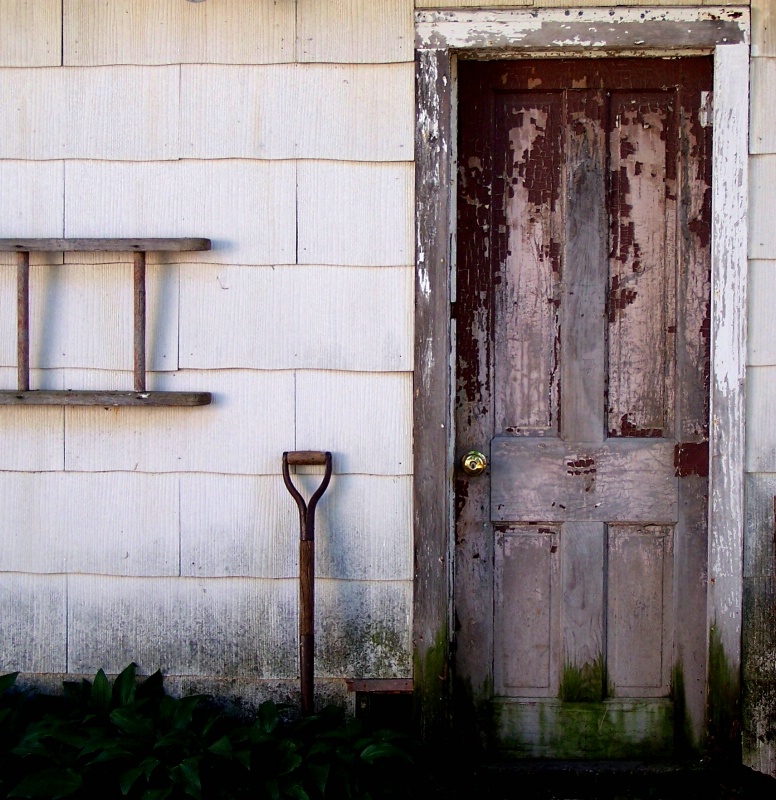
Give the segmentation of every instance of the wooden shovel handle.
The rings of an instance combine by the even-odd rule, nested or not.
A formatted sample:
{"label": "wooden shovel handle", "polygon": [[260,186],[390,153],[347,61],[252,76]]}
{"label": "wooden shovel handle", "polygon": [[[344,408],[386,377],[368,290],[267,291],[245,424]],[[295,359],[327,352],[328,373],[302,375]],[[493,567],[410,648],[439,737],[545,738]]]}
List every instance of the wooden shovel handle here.
{"label": "wooden shovel handle", "polygon": [[315,465],[326,465],[326,452],[322,451],[291,451],[286,453],[287,463],[292,466]]}

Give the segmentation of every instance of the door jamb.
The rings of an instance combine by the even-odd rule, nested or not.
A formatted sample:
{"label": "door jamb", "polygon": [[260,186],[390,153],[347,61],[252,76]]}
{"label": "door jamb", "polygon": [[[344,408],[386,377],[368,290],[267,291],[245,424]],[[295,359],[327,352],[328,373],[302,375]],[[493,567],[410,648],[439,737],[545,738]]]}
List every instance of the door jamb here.
{"label": "door jamb", "polygon": [[727,731],[739,730],[740,690],[743,566],[747,239],[747,191],[749,52],[749,9],[704,8],[642,10],[638,8],[438,11],[416,12],[416,221],[413,516],[415,559],[413,634],[414,681],[418,730],[425,738],[443,744],[450,720],[450,646],[452,639],[453,446],[452,401],[455,349],[450,314],[454,252],[455,160],[455,57],[500,58],[519,56],[636,56],[714,54],[714,74],[712,192],[712,257],[708,600],[707,604],[709,733],[711,745],[736,748]]}

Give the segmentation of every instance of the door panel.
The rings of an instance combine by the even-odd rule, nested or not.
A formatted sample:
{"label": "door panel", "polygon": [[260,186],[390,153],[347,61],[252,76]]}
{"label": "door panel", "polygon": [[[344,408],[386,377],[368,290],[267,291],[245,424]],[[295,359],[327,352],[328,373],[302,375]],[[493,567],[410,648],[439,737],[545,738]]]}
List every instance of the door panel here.
{"label": "door panel", "polygon": [[701,126],[699,112],[712,85],[710,59],[460,62],[460,129],[455,327],[457,347],[456,444],[459,455],[474,448],[490,455],[490,469],[478,478],[456,473],[455,668],[457,713],[486,745],[524,755],[592,758],[668,754],[701,743],[704,720],[708,361],[710,130]]}

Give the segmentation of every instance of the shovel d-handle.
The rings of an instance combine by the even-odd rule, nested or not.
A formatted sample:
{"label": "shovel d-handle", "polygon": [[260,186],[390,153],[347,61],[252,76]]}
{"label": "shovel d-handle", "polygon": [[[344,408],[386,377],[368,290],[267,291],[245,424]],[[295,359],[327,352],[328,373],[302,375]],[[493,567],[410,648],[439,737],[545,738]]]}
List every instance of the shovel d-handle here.
{"label": "shovel d-handle", "polygon": [[[314,577],[315,573],[314,536],[315,510],[318,502],[328,486],[332,471],[332,457],[330,452],[318,451],[293,451],[284,452],[282,466],[284,483],[297,504],[300,521],[299,579],[300,583],[299,602],[299,628],[301,708],[303,714],[311,714],[314,709]],[[289,466],[307,466],[310,465],[325,465],[325,472],[322,481],[307,503],[291,479]]]}

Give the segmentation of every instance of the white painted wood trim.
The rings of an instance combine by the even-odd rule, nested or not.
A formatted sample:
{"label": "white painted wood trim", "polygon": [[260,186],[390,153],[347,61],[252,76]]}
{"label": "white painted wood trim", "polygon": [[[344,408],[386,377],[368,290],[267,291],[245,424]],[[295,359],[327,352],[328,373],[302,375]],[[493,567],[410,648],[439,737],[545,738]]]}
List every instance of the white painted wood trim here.
{"label": "white painted wood trim", "polygon": [[705,42],[715,29],[719,31],[719,43],[726,43],[729,31],[737,31],[744,43],[749,43],[749,10],[741,7],[635,8],[612,8],[556,9],[464,10],[416,11],[416,47],[422,49],[460,49],[484,51],[499,48],[541,50],[549,49],[582,51],[633,48],[642,48],[647,56],[654,47],[688,47],[693,40]]}
{"label": "white painted wood trim", "polygon": [[714,95],[714,140],[712,175],[712,317],[711,321],[712,373],[711,382],[709,572],[709,622],[718,631],[732,670],[740,665],[742,612],[745,442],[745,370],[747,339],[747,254],[749,49],[746,43],[715,48]]}

